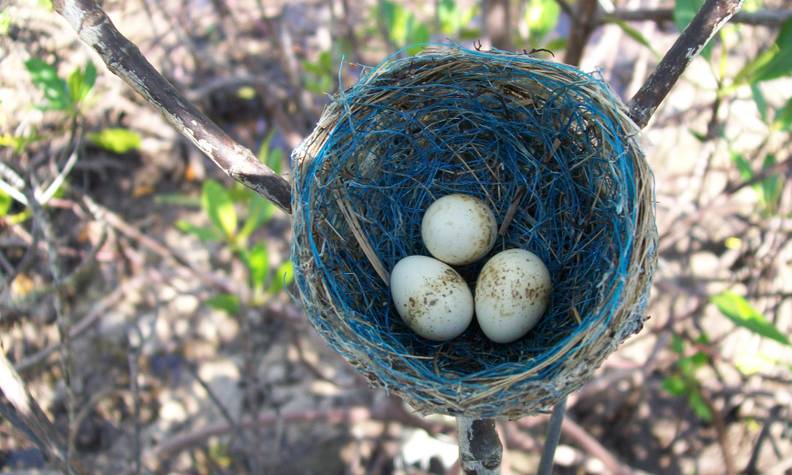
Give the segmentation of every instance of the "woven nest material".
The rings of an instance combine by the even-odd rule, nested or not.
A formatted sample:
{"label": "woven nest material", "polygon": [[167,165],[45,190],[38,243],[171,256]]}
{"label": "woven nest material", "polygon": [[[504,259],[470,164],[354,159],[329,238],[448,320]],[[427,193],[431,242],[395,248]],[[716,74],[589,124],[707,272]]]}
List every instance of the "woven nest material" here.
{"label": "woven nest material", "polygon": [[[623,104],[601,80],[570,66],[515,53],[474,51],[448,46],[429,48],[416,57],[393,57],[367,72],[354,87],[337,95],[323,114],[315,130],[293,154],[293,258],[296,279],[307,314],[321,336],[372,383],[402,397],[418,412],[478,417],[517,417],[545,411],[588,380],[606,356],[630,335],[640,330],[656,259],[652,177],[636,139],[639,130],[627,116]],[[386,274],[403,257],[414,254],[429,255],[420,238],[422,213],[436,199],[452,192],[478,196],[491,205],[500,225],[513,215],[490,255],[509,248],[526,248],[544,259],[554,284],[548,310],[535,328],[518,341],[506,345],[489,342],[474,322],[459,338],[438,343],[419,337],[404,324],[392,303]],[[457,269],[472,287],[485,260]]]}

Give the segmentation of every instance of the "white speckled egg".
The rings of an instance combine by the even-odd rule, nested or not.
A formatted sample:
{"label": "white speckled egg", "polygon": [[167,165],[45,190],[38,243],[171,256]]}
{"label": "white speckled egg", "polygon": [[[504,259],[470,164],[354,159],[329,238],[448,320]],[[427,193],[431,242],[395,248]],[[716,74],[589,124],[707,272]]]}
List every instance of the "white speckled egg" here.
{"label": "white speckled egg", "polygon": [[451,194],[438,199],[428,208],[423,217],[421,231],[423,241],[431,255],[446,263],[454,265],[464,265],[472,263],[486,255],[494,246],[497,235],[496,217],[486,203],[475,197],[462,194]]}
{"label": "white speckled egg", "polygon": [[491,340],[498,343],[507,343],[517,340],[534,327],[547,308],[552,288],[549,272],[542,260],[530,251],[519,249],[511,249],[496,254],[485,264],[480,273],[475,287],[475,312],[478,323],[485,335]]}
{"label": "white speckled egg", "polygon": [[399,261],[392,270],[390,278],[390,287],[393,300],[399,314],[405,323],[416,333],[425,338],[436,341],[443,341],[452,339],[464,332],[472,320],[474,304],[472,294],[467,284],[457,272],[449,266],[431,257],[415,255],[406,257]]}

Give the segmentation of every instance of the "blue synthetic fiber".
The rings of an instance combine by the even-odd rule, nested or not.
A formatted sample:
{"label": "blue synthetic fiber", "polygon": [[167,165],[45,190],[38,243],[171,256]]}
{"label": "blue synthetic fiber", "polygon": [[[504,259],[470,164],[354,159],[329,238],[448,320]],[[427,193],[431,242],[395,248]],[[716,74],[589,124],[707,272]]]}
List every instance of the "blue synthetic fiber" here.
{"label": "blue synthetic fiber", "polygon": [[[409,59],[394,55],[366,73],[355,86],[338,95],[318,128],[295,155],[293,258],[296,281],[311,322],[332,347],[378,385],[403,396],[420,411],[487,417],[530,413],[543,409],[579,385],[620,341],[640,327],[654,264],[654,226],[651,179],[635,140],[636,129],[623,112],[621,103],[602,80],[573,67],[525,55],[477,51],[447,46]],[[491,205],[500,225],[520,187],[526,190],[507,231],[489,255],[477,263],[457,269],[473,288],[478,272],[489,256],[508,248],[529,249],[543,259],[551,274],[553,290],[548,310],[533,330],[516,342],[504,345],[490,342],[474,323],[463,335],[449,342],[433,342],[417,336],[403,323],[392,304],[389,290],[361,249],[337,203],[342,199],[355,213],[366,240],[387,271],[408,254],[428,255],[420,234],[422,214],[434,200],[451,192],[475,195]]]}

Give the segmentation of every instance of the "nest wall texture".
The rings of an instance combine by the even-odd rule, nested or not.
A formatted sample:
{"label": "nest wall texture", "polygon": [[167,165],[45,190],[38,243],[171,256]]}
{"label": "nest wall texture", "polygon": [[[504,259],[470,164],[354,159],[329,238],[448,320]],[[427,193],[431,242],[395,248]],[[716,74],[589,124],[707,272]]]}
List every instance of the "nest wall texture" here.
{"label": "nest wall texture", "polygon": [[[330,345],[374,384],[402,397],[419,412],[480,417],[518,417],[544,411],[587,381],[606,356],[628,336],[640,330],[655,262],[656,239],[652,177],[635,138],[639,130],[626,115],[623,104],[602,81],[573,67],[525,55],[474,51],[453,47],[433,47],[412,58],[392,57],[366,73],[354,87],[339,94],[324,112],[316,129],[293,154],[293,263],[302,300],[312,324]],[[500,226],[512,206],[515,216],[489,256],[508,248],[526,248],[541,257],[548,267],[554,286],[548,310],[534,329],[518,341],[505,345],[489,342],[474,322],[462,336],[447,342],[432,342],[415,335],[399,318],[382,275],[404,257],[415,254],[429,255],[421,240],[421,218],[432,201],[452,192],[479,196],[492,207]],[[487,258],[458,270],[472,287]]]}

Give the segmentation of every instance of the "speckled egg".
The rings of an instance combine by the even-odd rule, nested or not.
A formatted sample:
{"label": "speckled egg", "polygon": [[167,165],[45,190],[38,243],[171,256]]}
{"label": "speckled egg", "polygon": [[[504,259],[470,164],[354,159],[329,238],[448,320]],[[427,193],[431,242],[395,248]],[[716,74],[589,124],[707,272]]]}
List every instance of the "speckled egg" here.
{"label": "speckled egg", "polygon": [[472,320],[474,306],[472,294],[467,284],[456,271],[444,263],[431,257],[414,255],[403,258],[393,268],[390,278],[390,288],[393,301],[399,314],[405,323],[416,333],[425,338],[436,341],[444,341],[452,339],[464,332]]}
{"label": "speckled egg", "polygon": [[517,340],[534,327],[547,308],[552,288],[549,271],[541,259],[530,251],[519,249],[511,249],[496,254],[483,266],[477,281],[475,291],[475,312],[478,323],[485,335],[491,340],[498,343],[507,343]]}
{"label": "speckled egg", "polygon": [[453,265],[464,265],[472,263],[486,255],[494,246],[497,235],[497,226],[494,214],[484,201],[472,196],[461,194],[452,194],[440,198],[430,205],[423,217],[421,231],[423,240],[430,254],[441,261]]}

